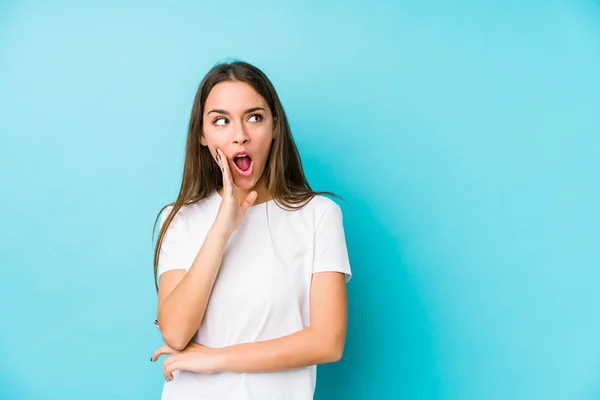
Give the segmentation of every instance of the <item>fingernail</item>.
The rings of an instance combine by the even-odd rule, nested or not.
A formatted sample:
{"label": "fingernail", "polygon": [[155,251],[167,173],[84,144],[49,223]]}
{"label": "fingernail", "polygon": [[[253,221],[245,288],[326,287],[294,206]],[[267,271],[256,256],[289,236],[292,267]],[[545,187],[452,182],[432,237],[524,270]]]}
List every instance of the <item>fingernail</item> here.
{"label": "fingernail", "polygon": [[157,325],[158,325],[158,321],[156,320],[154,320],[154,324]]}

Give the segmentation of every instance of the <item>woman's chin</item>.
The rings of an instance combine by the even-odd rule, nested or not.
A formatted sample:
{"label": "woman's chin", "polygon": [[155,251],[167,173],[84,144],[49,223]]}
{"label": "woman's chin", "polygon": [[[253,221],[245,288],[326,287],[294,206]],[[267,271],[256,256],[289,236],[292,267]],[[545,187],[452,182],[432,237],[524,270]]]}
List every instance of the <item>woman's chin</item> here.
{"label": "woman's chin", "polygon": [[233,177],[234,184],[240,189],[246,191],[252,190],[256,185],[256,181],[253,176],[244,177],[238,175]]}
{"label": "woman's chin", "polygon": [[248,177],[234,176],[233,179],[235,185],[241,190],[247,191],[256,190],[262,186],[261,180],[257,178],[253,175]]}

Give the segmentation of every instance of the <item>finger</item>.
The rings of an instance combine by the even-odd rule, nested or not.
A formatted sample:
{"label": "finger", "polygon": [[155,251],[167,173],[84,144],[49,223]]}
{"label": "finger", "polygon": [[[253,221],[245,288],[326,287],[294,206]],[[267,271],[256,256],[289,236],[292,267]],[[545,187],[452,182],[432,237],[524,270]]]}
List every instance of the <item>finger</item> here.
{"label": "finger", "polygon": [[217,152],[219,156],[219,164],[222,170],[224,192],[224,196],[233,196],[233,181],[231,173],[230,168],[229,162],[226,156],[217,148]]}
{"label": "finger", "polygon": [[222,175],[224,192],[224,196],[231,196],[233,193],[232,182],[232,178],[229,163],[227,158],[221,150],[217,149],[218,159],[219,165],[222,171]]}
{"label": "finger", "polygon": [[152,362],[156,361],[161,355],[170,354],[177,354],[178,352],[173,349],[169,346],[165,344],[161,346],[152,354],[151,359]]}
{"label": "finger", "polygon": [[258,195],[256,191],[251,191],[246,197],[243,203],[242,204],[244,211],[246,211],[253,205],[256,200]]}
{"label": "finger", "polygon": [[175,356],[171,356],[171,357],[166,358],[163,363],[163,376],[164,374],[166,380],[169,381],[173,380],[174,377],[173,374],[174,371],[179,369],[179,365],[178,361],[179,357]]}

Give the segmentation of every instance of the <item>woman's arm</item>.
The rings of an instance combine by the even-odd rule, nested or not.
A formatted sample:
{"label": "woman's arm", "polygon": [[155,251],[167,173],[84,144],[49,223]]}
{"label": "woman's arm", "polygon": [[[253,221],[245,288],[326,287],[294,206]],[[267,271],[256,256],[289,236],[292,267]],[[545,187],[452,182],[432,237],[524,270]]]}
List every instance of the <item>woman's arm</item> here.
{"label": "woman's arm", "polygon": [[218,273],[228,239],[228,235],[222,233],[218,230],[210,229],[192,265],[187,272],[183,269],[168,271],[161,275],[158,296],[158,319],[162,336],[166,344],[176,350],[183,350],[188,344],[200,325],[204,316],[212,289]]}
{"label": "woman's arm", "polygon": [[214,349],[217,353],[217,369],[222,371],[243,372],[264,372],[291,369],[307,366],[338,361],[342,356],[346,336],[347,316],[347,300],[345,278],[343,273],[335,272],[323,272],[313,274],[310,293],[310,326],[298,332],[282,337],[266,341],[240,344],[218,349]]}
{"label": "woman's arm", "polygon": [[207,235],[192,265],[187,273],[183,270],[175,270],[166,272],[161,275],[157,313],[163,339],[168,346],[175,350],[181,351],[186,347],[202,322],[211,292],[219,270],[228,240],[244,218],[249,207],[256,201],[257,192],[253,191],[247,194],[241,204],[237,199],[230,170],[229,161],[224,155],[221,150],[217,148],[217,161],[222,170],[223,184],[223,193],[221,203],[214,222]]}

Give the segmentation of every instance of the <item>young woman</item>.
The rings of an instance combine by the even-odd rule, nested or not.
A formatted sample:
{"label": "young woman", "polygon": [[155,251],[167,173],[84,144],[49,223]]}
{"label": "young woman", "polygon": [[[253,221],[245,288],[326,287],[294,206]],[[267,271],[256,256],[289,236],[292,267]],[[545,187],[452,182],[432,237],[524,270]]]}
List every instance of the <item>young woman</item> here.
{"label": "young woman", "polygon": [[234,62],[215,65],[201,82],[194,101],[188,132],[182,184],[177,200],[161,210],[161,226],[154,254],[155,283],[158,291],[157,325],[165,342],[150,358],[154,362],[164,353],[163,372],[166,380],[162,400],[210,399],[305,400],[313,398],[316,380],[316,365],[340,360],[343,352],[347,321],[346,283],[351,277],[340,206],[323,194],[335,195],[329,192],[314,192],[307,182],[285,113],[273,85],[262,71],[247,63]]}

